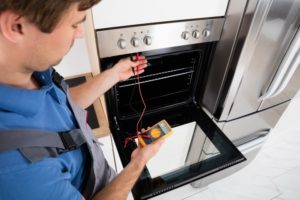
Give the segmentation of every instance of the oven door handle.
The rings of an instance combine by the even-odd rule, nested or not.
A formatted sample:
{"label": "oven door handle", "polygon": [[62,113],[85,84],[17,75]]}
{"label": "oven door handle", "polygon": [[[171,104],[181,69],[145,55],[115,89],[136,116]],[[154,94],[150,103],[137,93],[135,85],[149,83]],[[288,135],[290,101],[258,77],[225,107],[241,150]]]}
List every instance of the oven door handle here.
{"label": "oven door handle", "polygon": [[260,100],[265,100],[269,99],[278,95],[285,89],[293,75],[295,71],[296,71],[300,64],[300,30],[298,30],[298,32],[295,37],[286,54],[282,61],[277,73],[276,74],[274,79],[268,89],[263,93],[259,99]]}

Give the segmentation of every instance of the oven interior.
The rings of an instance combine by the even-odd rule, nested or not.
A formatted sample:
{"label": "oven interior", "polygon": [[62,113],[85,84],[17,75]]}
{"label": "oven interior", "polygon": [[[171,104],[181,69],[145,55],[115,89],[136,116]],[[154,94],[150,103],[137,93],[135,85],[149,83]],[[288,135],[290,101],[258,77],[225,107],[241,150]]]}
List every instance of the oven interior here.
{"label": "oven interior", "polygon": [[[214,47],[214,43],[206,43],[185,47],[170,48],[163,52],[157,51],[143,52],[142,55],[146,56],[148,62],[148,66],[145,71],[145,72],[139,75],[139,79],[142,95],[146,105],[145,116],[172,108],[188,104],[192,102],[196,103],[197,100],[200,94],[201,86],[205,80],[205,75],[207,67],[209,63],[211,54]],[[133,76],[127,80],[118,83],[110,90],[106,96],[106,99],[109,104],[113,117],[120,121],[138,118],[143,109],[143,103],[139,92],[137,76]],[[102,59],[101,61],[102,71],[112,67],[120,58],[131,56],[133,55],[122,55],[124,56],[119,56]]]}

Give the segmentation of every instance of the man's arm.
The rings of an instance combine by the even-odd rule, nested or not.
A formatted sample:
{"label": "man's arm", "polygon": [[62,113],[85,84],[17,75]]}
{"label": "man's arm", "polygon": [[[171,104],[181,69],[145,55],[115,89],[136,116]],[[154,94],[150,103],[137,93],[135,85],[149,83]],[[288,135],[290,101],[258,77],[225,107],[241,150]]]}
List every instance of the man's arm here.
{"label": "man's arm", "polygon": [[106,70],[85,83],[78,86],[70,89],[70,94],[74,102],[82,108],[84,109],[93,104],[95,100],[101,96],[115,84],[120,81],[125,80],[129,78],[133,75],[132,68],[135,70],[135,74],[140,74],[144,72],[144,69],[147,65],[147,61],[144,56],[140,56],[138,61],[133,62],[128,58],[122,59],[110,69]]}
{"label": "man's arm", "polygon": [[125,167],[121,173],[116,176],[108,185],[99,192],[98,192],[94,198],[94,200],[126,200],[129,193],[136,181],[140,175],[146,164],[158,151],[164,140],[159,140],[155,143],[151,144],[144,147],[139,147],[133,151],[129,164]]}

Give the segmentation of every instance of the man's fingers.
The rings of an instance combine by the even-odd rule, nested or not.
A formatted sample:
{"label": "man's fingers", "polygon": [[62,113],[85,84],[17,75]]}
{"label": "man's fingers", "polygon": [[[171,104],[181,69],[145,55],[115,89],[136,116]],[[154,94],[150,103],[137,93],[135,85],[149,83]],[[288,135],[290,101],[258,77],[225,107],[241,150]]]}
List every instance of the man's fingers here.
{"label": "man's fingers", "polygon": [[130,56],[130,60],[134,62],[138,61],[139,60],[140,61],[141,60],[145,60],[146,59],[144,55],[143,57],[142,55],[138,57],[138,59],[137,61],[137,57],[135,56]]}

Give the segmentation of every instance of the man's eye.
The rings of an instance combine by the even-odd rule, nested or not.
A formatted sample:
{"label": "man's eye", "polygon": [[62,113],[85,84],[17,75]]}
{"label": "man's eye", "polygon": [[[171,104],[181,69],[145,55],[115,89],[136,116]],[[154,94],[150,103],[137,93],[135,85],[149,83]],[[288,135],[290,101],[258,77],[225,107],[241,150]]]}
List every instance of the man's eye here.
{"label": "man's eye", "polygon": [[72,28],[77,29],[79,27],[76,25],[72,25]]}

